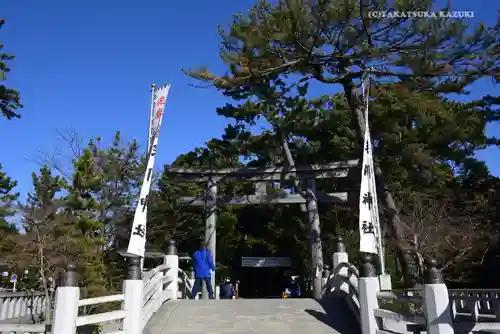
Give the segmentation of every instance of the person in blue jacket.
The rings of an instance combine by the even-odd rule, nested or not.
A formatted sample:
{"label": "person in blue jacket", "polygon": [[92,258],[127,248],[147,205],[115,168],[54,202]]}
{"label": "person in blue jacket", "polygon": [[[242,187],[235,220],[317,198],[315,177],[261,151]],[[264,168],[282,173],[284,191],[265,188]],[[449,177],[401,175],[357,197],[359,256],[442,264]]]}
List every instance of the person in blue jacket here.
{"label": "person in blue jacket", "polygon": [[191,295],[193,300],[195,298],[199,290],[202,286],[203,282],[206,284],[207,290],[209,294],[209,299],[214,299],[214,294],[210,279],[211,275],[210,270],[215,271],[215,267],[212,255],[208,249],[206,248],[205,244],[202,240],[200,243],[200,249],[198,250],[192,255],[195,278]]}

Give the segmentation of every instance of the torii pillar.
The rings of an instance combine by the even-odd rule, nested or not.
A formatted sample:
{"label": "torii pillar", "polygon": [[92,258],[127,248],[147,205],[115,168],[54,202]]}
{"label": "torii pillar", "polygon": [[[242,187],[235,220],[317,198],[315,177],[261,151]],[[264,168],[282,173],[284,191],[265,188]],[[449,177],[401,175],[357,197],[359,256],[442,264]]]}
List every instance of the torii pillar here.
{"label": "torii pillar", "polygon": [[[215,265],[216,259],[216,230],[217,208],[217,188],[216,181],[211,178],[207,183],[206,194],[206,204],[205,210],[206,214],[205,229],[205,240],[204,238],[205,245],[212,255],[214,263]],[[216,297],[216,287],[215,270],[211,278],[211,283],[214,293],[214,297]],[[202,284],[202,295],[203,299],[209,299],[208,291],[205,284]]]}

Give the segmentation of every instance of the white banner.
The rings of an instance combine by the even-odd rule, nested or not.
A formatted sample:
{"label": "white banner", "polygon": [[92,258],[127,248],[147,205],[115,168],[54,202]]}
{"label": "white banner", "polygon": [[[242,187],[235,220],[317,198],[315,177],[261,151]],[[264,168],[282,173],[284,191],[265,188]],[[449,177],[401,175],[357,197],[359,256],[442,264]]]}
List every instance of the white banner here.
{"label": "white banner", "polygon": [[365,126],[361,181],[359,205],[359,221],[360,243],[360,252],[370,253],[382,255],[380,226],[376,186],[373,160],[371,139],[368,118],[368,93],[363,84],[363,91],[366,102],[365,111]]}
{"label": "white banner", "polygon": [[147,216],[147,204],[150,191],[156,152],[159,134],[164,112],[166,100],[168,96],[170,85],[155,88],[154,94],[153,111],[153,117],[151,121],[151,146],[148,151],[148,155],[147,166],[143,182],[140,193],[139,201],[136,208],[128,247],[127,253],[144,257],[146,238]]}

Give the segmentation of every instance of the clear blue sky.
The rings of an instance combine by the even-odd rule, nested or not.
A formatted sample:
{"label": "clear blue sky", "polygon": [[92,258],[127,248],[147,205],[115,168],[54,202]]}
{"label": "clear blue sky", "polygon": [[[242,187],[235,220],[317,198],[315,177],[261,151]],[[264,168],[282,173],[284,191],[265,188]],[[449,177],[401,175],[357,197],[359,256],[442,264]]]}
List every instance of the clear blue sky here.
{"label": "clear blue sky", "polygon": [[[9,64],[12,68],[7,84],[20,90],[25,108],[21,110],[23,118],[15,121],[0,120],[1,147],[0,160],[7,172],[20,183],[18,189],[24,196],[31,187],[31,172],[38,168],[36,161],[37,151],[50,153],[62,147],[56,131],[64,132],[74,128],[79,135],[85,138],[100,136],[109,141],[116,130],[120,130],[125,139],[137,138],[143,145],[146,140],[148,111],[150,96],[150,84],[172,83],[160,139],[157,166],[171,161],[180,154],[188,151],[213,137],[218,137],[227,123],[225,119],[216,115],[215,108],[226,102],[217,91],[192,88],[187,85],[193,82],[181,72],[181,68],[204,65],[221,72],[226,69],[219,62],[217,24],[229,24],[233,13],[247,10],[255,2],[250,0],[184,1],[156,1],[148,2],[125,0],[44,0],[1,0],[1,16],[7,20],[0,37],[6,51],[16,55],[17,59]],[[472,2],[461,0],[452,2],[455,10],[475,10],[475,20],[480,19],[492,23],[496,16],[495,1]],[[500,175],[499,159],[492,156],[499,151],[481,152],[480,157],[487,160],[494,174]],[[474,88],[474,96],[487,92],[494,93],[491,83],[481,83]],[[499,126],[487,129],[491,133],[500,134]]]}

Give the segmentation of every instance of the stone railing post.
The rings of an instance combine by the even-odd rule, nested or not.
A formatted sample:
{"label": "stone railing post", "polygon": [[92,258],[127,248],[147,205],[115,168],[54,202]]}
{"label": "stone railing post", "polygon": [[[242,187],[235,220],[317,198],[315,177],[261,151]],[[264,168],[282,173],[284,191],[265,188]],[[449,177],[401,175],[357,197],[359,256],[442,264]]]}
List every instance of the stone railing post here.
{"label": "stone railing post", "polygon": [[449,295],[446,284],[444,283],[441,272],[436,261],[432,259],[427,259],[424,280],[424,299],[425,311],[427,322],[427,334],[454,334],[452,323],[451,309],[449,301]]}
{"label": "stone railing post", "polygon": [[338,236],[336,240],[335,245],[335,250],[333,254],[333,266],[332,271],[335,273],[339,264],[344,263],[348,263],[348,254],[346,250],[345,244],[342,238],[343,237]]}
{"label": "stone railing post", "polygon": [[165,290],[169,294],[171,299],[175,300],[178,299],[178,290],[179,292],[178,283],[178,278],[179,260],[177,252],[176,244],[174,240],[169,240],[166,254],[164,258],[164,264],[169,267],[165,275],[169,277],[168,281],[170,282],[167,286]]}
{"label": "stone railing post", "polygon": [[[346,251],[346,247],[344,241],[342,237],[338,236],[335,242],[335,250],[333,254],[333,264],[332,273],[337,276],[343,277],[348,279],[351,284],[357,284],[357,282],[353,282],[353,278],[355,281],[355,278],[351,277],[350,269],[346,266],[341,266],[342,263],[347,264],[349,263],[348,254]],[[348,294],[350,294],[350,287],[348,283],[344,281],[338,288]]]}
{"label": "stone railing post", "polygon": [[[195,273],[193,268],[191,268],[189,272],[189,282],[191,287],[193,287],[195,283]],[[197,297],[197,296],[191,296],[191,298],[199,299]],[[192,291],[189,291],[188,294],[188,296],[190,296]]]}
{"label": "stone railing post", "polygon": [[327,284],[331,274],[329,265],[325,264],[323,265],[322,280],[322,287],[324,288]]}
{"label": "stone railing post", "polygon": [[[195,273],[193,268],[191,268],[189,272],[189,278],[190,286],[193,287],[194,287],[195,281]],[[194,299],[199,299],[199,297],[197,296],[191,296],[191,292],[193,291],[189,291],[189,296]]]}
{"label": "stone railing post", "polygon": [[[386,273],[387,272],[381,272],[381,270],[380,271],[378,276],[380,288],[380,291],[388,291],[392,290],[392,284],[391,275]],[[382,254],[377,256],[376,255],[377,263],[377,269],[381,269],[381,265],[382,258],[380,257],[385,256]]]}
{"label": "stone railing post", "polygon": [[127,258],[127,271],[125,279],[123,283],[123,289],[124,297],[123,308],[126,312],[126,317],[123,319],[122,328],[127,334],[142,334],[142,317],[143,295],[143,286],[141,264],[141,258],[136,256]]}
{"label": "stone railing post", "polygon": [[377,294],[379,291],[379,282],[373,256],[369,254],[364,254],[362,257],[362,262],[360,267],[359,290],[359,294],[360,314],[362,334],[376,334],[378,327],[378,323],[373,311],[379,307],[378,303]]}
{"label": "stone railing post", "polygon": [[61,276],[61,285],[57,287],[55,295],[55,303],[52,327],[52,334],[76,334],[76,321],[78,314],[78,306],[80,295],[78,284],[76,269],[76,266],[72,264],[68,264],[65,271]]}

